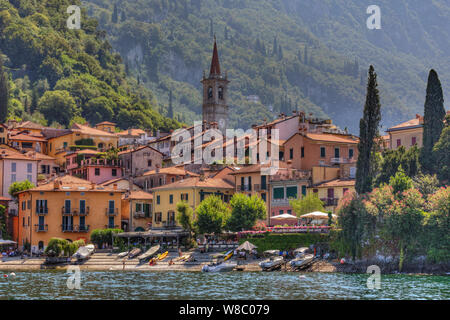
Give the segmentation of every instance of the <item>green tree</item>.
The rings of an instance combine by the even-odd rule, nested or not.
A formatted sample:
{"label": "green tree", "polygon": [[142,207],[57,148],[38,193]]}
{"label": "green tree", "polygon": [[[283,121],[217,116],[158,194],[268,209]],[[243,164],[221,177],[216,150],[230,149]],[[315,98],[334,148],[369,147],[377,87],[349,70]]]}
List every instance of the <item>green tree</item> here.
{"label": "green tree", "polygon": [[446,113],[444,106],[444,101],[441,83],[435,70],[431,69],[429,74],[426,92],[426,98],[424,108],[423,139],[423,145],[420,159],[422,167],[425,173],[437,173],[438,169],[434,157],[433,148],[439,139],[444,125],[444,120]]}
{"label": "green tree", "polygon": [[182,227],[185,230],[189,233],[189,239],[194,229],[193,220],[193,210],[186,201],[181,201],[177,203],[177,213],[176,217],[177,221]]}
{"label": "green tree", "polygon": [[2,205],[0,205],[0,239],[6,239],[8,236],[7,232],[6,217],[6,207]]}
{"label": "green tree", "polygon": [[4,72],[3,67],[3,60],[0,54],[0,123],[4,123],[5,122],[8,115],[9,92],[9,80],[6,72]]}
{"label": "green tree", "polygon": [[413,180],[406,175],[401,166],[400,166],[396,174],[390,178],[389,183],[389,184],[393,189],[394,194],[400,194],[407,190],[412,189],[413,187]]}
{"label": "green tree", "polygon": [[113,102],[109,99],[103,96],[102,96],[89,100],[89,101],[84,109],[83,113],[83,117],[87,119],[90,124],[94,125],[102,121],[112,121],[114,114],[114,110],[113,112],[115,106]]}
{"label": "green tree", "polygon": [[15,199],[17,202],[17,193],[23,191],[34,188],[35,186],[33,183],[27,180],[19,182],[13,182],[10,186],[8,191],[9,195]]}
{"label": "green tree", "polygon": [[219,234],[221,233],[230,214],[230,210],[220,197],[216,196],[209,196],[201,202],[197,208],[196,211],[197,218],[194,224],[200,234],[204,234],[211,233]]}
{"label": "green tree", "polygon": [[169,91],[169,104],[167,117],[173,119],[174,117],[173,107],[172,100],[173,96],[172,95],[172,91]]}
{"label": "green tree", "polygon": [[38,109],[45,117],[50,124],[53,120],[64,125],[69,125],[70,121],[74,116],[78,115],[79,111],[77,107],[73,98],[68,91],[62,90],[63,91],[57,90],[53,91],[47,91],[40,99],[38,105]]}
{"label": "green tree", "polygon": [[402,146],[397,149],[393,150],[385,150],[383,153],[381,166],[379,175],[377,178],[377,184],[388,183],[390,178],[395,175],[398,170],[400,166],[404,169],[405,174],[410,177],[416,176],[419,172],[420,166],[419,157],[420,153],[420,149],[414,146],[407,150]]}
{"label": "green tree", "polygon": [[361,194],[371,191],[375,173],[373,164],[376,151],[376,145],[374,142],[379,135],[378,128],[381,117],[381,108],[379,96],[379,92],[377,88],[377,76],[372,65],[371,64],[369,71],[366,100],[363,117],[360,121],[360,140],[358,144],[358,151],[359,151],[357,163],[356,182],[355,188],[358,193]]}
{"label": "green tree", "polygon": [[437,173],[439,178],[442,182],[447,183],[450,181],[450,126],[445,127],[442,132],[440,138],[433,148],[433,156],[436,161],[436,166],[438,169]]}
{"label": "green tree", "polygon": [[321,201],[316,193],[310,193],[300,199],[296,199],[290,200],[290,205],[293,209],[297,216],[298,217],[299,217],[304,214],[310,213],[316,211],[324,211],[324,203]]}
{"label": "green tree", "polygon": [[231,209],[231,215],[227,223],[227,229],[234,232],[245,230],[250,230],[255,224],[258,219],[265,219],[266,215],[266,207],[265,203],[259,196],[255,195],[248,197],[247,195],[240,193],[235,193],[230,201]]}
{"label": "green tree", "polygon": [[436,175],[431,175],[421,173],[416,176],[413,179],[414,188],[418,190],[423,196],[425,199],[429,196],[435,193],[439,188],[439,181]]}

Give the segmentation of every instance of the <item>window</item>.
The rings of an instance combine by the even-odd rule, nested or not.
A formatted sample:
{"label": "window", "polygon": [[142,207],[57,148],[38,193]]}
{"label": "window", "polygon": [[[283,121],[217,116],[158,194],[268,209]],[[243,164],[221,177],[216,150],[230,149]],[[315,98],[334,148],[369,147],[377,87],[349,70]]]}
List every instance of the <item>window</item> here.
{"label": "window", "polygon": [[250,175],[248,178],[248,190],[251,191],[252,189],[252,180]]}
{"label": "window", "polygon": [[289,152],[290,158],[291,159],[293,159],[293,148],[290,148]]}
{"label": "window", "polygon": [[223,100],[224,98],[224,91],[223,87],[219,87],[218,90],[218,96],[220,100]]}
{"label": "window", "polygon": [[301,189],[302,187],[302,195],[305,196],[306,196],[307,188],[305,185],[302,185]]}
{"label": "window", "polygon": [[36,212],[39,213],[48,213],[47,202],[47,200],[36,200]]}
{"label": "window", "polygon": [[112,169],[112,176],[117,176],[117,169]]}
{"label": "window", "polygon": [[66,213],[70,213],[71,211],[71,200],[65,200],[64,211]]}
{"label": "window", "polygon": [[413,146],[416,145],[416,137],[412,137],[411,145]]}
{"label": "window", "polygon": [[110,213],[114,213],[115,211],[115,201],[113,200],[109,200],[109,211]]}
{"label": "window", "polygon": [[325,158],[326,154],[325,147],[320,147],[320,156],[321,158]]}
{"label": "window", "polygon": [[265,203],[266,201],[266,193],[262,193],[261,196],[262,199]]}
{"label": "window", "polygon": [[29,163],[27,165],[27,173],[32,173],[32,165],[33,164]]}
{"label": "window", "polygon": [[208,91],[207,96],[208,94],[208,99],[214,98],[213,97],[213,89],[212,87],[208,87]]}
{"label": "window", "polygon": [[152,166],[152,160],[148,160],[147,162],[147,166],[150,167]]}
{"label": "window", "polygon": [[397,146],[398,147],[402,146],[401,145],[401,139],[398,139],[396,140]]}
{"label": "window", "polygon": [[160,202],[160,197],[158,194],[157,199],[157,203],[159,206]]}
{"label": "window", "polygon": [[14,163],[11,163],[11,170],[12,172],[16,172],[16,163],[12,162]]}
{"label": "window", "polygon": [[318,189],[313,189],[313,193],[318,193]]}
{"label": "window", "polygon": [[340,149],[339,148],[335,148],[334,155],[335,153],[335,158],[340,158]]}
{"label": "window", "polygon": [[292,210],[287,210],[287,214],[292,214]]}
{"label": "window", "polygon": [[32,182],[32,175],[27,175],[27,180],[31,182]]}
{"label": "window", "polygon": [[303,151],[305,151],[303,146],[302,148],[301,146],[301,158],[304,158],[305,154],[305,152]]}
{"label": "window", "polygon": [[353,148],[350,148],[349,151],[349,158],[352,159],[354,155],[354,151]]}
{"label": "window", "polygon": [[79,202],[79,206],[80,214],[85,214],[86,212],[86,201],[84,200],[80,200]]}
{"label": "window", "polygon": [[172,204],[173,204],[173,195],[171,195],[173,194],[169,195],[169,203]]}
{"label": "window", "polygon": [[275,187],[277,188],[273,188],[273,198],[276,199],[284,199],[284,188],[282,187]]}
{"label": "window", "polygon": [[66,149],[68,145],[68,143],[67,142],[63,142],[63,148]]}
{"label": "window", "polygon": [[290,186],[286,188],[286,196],[289,200],[289,198],[293,198],[296,199],[297,197],[297,186]]}
{"label": "window", "polygon": [[261,190],[266,190],[267,188],[267,176],[263,175],[261,177]]}
{"label": "window", "polygon": [[12,174],[11,177],[11,182],[16,182],[16,174]]}
{"label": "window", "polygon": [[155,212],[155,223],[161,223],[162,219],[162,214],[161,212],[157,212],[156,214]]}
{"label": "window", "polygon": [[279,210],[279,215],[281,215],[285,212],[283,210]]}
{"label": "window", "polygon": [[142,212],[142,203],[136,203],[135,208],[137,209],[134,211],[138,212]]}
{"label": "window", "polygon": [[173,176],[171,179],[172,184],[174,181],[175,183],[175,178]]}
{"label": "window", "polygon": [[26,201],[22,201],[22,210],[25,210],[26,208]]}
{"label": "window", "polygon": [[100,168],[95,168],[95,176],[99,176],[100,174]]}

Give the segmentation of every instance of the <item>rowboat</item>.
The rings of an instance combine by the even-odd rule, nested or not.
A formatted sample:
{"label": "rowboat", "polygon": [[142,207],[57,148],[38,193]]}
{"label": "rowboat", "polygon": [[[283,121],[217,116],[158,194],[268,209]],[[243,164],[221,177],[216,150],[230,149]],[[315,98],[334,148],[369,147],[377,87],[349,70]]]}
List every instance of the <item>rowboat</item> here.
{"label": "rowboat", "polygon": [[133,249],[132,249],[128,255],[129,258],[131,259],[135,257],[141,253],[141,249],[139,248],[135,248]]}
{"label": "rowboat", "polygon": [[308,264],[314,259],[314,255],[312,254],[306,254],[308,255],[298,257],[293,260],[290,261],[291,268],[300,269]]}
{"label": "rowboat", "polygon": [[279,252],[281,251],[278,250],[267,250],[263,252],[264,256],[270,257],[271,256],[279,256]]}
{"label": "rowboat", "polygon": [[302,247],[294,250],[294,254],[296,258],[305,256],[307,251],[310,249],[306,247]]}
{"label": "rowboat", "polygon": [[230,251],[226,253],[223,261],[227,261],[229,259],[233,256],[234,250],[230,250]]}
{"label": "rowboat", "polygon": [[122,252],[117,255],[117,258],[123,258],[127,256],[129,252],[127,251],[123,252]]}
{"label": "rowboat", "polygon": [[190,261],[192,259],[193,255],[191,252],[190,254],[186,254],[182,256],[178,257],[173,260],[175,262],[180,262],[178,261],[186,262]]}
{"label": "rowboat", "polygon": [[160,245],[156,245],[152,247],[144,253],[140,255],[137,257],[140,261],[144,261],[148,259],[158,252],[160,248]]}
{"label": "rowboat", "polygon": [[158,256],[158,260],[162,261],[162,260],[166,258],[168,254],[168,251],[167,251],[159,255]]}
{"label": "rowboat", "polygon": [[223,262],[219,264],[215,264],[205,265],[202,267],[202,272],[228,272],[233,270],[237,265],[236,263],[227,263]]}
{"label": "rowboat", "polygon": [[263,270],[271,270],[280,267],[284,262],[284,261],[283,257],[272,257],[259,263],[259,265],[262,269]]}
{"label": "rowboat", "polygon": [[84,260],[88,258],[93,254],[95,246],[91,244],[88,245],[80,247],[77,251],[72,257],[78,259],[76,260],[80,261]]}

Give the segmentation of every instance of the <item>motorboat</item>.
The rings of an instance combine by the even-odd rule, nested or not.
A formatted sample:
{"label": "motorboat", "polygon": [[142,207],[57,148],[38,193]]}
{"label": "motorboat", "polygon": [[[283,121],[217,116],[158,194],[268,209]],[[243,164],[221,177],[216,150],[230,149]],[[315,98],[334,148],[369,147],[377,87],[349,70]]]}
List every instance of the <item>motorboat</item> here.
{"label": "motorboat", "polygon": [[140,255],[137,257],[140,261],[144,261],[150,258],[157,253],[160,249],[160,245],[157,245],[153,246],[148,250],[144,253]]}
{"label": "motorboat", "polygon": [[91,244],[84,246],[80,247],[77,251],[72,257],[77,259],[79,261],[85,260],[90,257],[93,253],[95,248],[93,244]]}
{"label": "motorboat", "polygon": [[130,253],[127,251],[123,252],[122,252],[117,255],[117,258],[124,258],[125,257]]}
{"label": "motorboat", "polygon": [[135,248],[131,250],[128,255],[129,259],[131,259],[139,255],[142,251],[140,248]]}
{"label": "motorboat", "polygon": [[272,257],[259,263],[259,265],[262,269],[263,270],[271,270],[280,267],[284,262],[284,261],[283,257],[277,256],[279,257]]}
{"label": "motorboat", "polygon": [[202,272],[228,272],[234,270],[234,269],[237,265],[236,263],[224,262],[217,264],[204,265],[202,268]]}
{"label": "motorboat", "polygon": [[312,261],[313,261],[314,257],[314,255],[312,254],[307,254],[303,256],[300,256],[290,261],[290,264],[292,268],[296,269],[304,267]]}
{"label": "motorboat", "polygon": [[263,252],[264,256],[268,256],[266,257],[273,256],[279,256],[280,251],[278,250],[267,250]]}
{"label": "motorboat", "polygon": [[294,250],[294,255],[296,258],[300,258],[305,256],[308,253],[306,252],[310,249],[307,247],[302,247]]}

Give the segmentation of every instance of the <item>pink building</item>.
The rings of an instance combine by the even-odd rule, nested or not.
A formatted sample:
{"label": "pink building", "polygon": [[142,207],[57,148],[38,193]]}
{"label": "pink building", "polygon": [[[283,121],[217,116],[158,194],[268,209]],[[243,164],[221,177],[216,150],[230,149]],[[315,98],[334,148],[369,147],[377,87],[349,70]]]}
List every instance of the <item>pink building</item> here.
{"label": "pink building", "polygon": [[123,172],[120,160],[109,160],[98,157],[100,152],[93,150],[81,150],[66,155],[66,170],[68,174],[99,184],[110,180],[119,178],[123,176]]}

